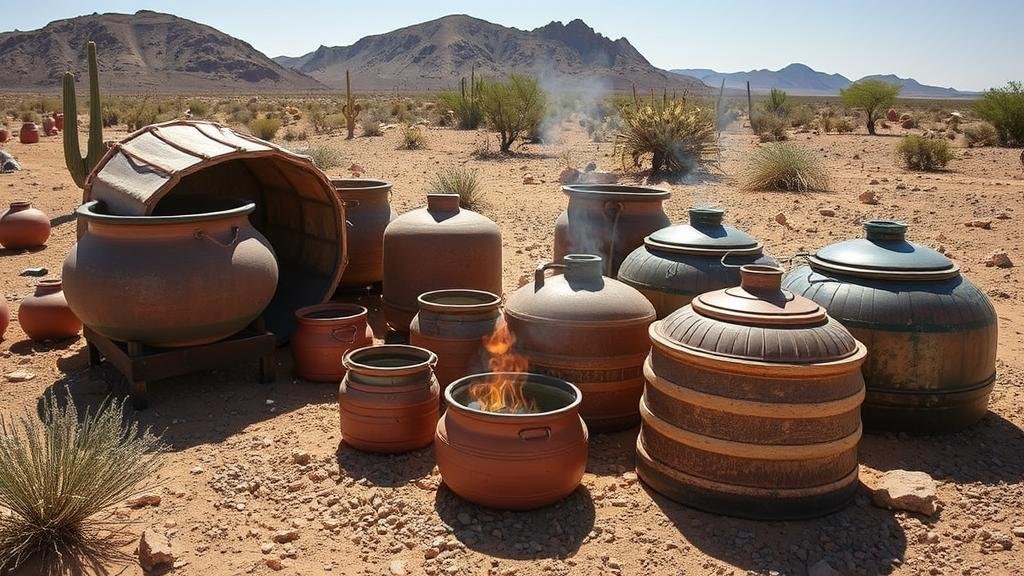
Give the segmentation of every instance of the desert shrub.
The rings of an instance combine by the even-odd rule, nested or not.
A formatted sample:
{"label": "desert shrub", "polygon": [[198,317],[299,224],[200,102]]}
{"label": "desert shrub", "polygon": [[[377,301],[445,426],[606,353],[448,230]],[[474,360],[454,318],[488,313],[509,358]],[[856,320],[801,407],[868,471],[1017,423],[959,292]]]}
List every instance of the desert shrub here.
{"label": "desert shrub", "polygon": [[40,123],[40,114],[32,110],[24,110],[20,113],[19,117],[22,122],[31,122]]}
{"label": "desert shrub", "polygon": [[428,183],[428,193],[435,194],[454,194],[460,197],[460,206],[467,209],[473,209],[478,205],[483,196],[483,192],[479,187],[477,171],[469,168],[455,167],[451,167],[443,169],[436,173]]}
{"label": "desert shrub", "polygon": [[369,114],[361,120],[361,127],[363,136],[370,137],[377,136],[381,136],[383,132],[380,120],[373,114]]}
{"label": "desert shrub", "polygon": [[291,127],[288,127],[285,131],[283,135],[284,140],[289,142],[298,141],[304,141],[308,139],[308,134],[306,130],[295,130]]}
{"label": "desert shrub", "polygon": [[809,106],[805,105],[795,107],[791,110],[788,116],[789,123],[793,127],[811,127],[816,119],[815,111]]}
{"label": "desert shrub", "polygon": [[630,156],[635,167],[640,167],[645,159],[650,158],[652,173],[684,175],[696,169],[708,169],[717,166],[719,151],[714,111],[710,108],[696,106],[684,100],[652,97],[649,103],[635,98],[632,104],[624,107],[621,112],[622,132],[616,139],[622,147],[623,157]]}
{"label": "desert shrub", "polygon": [[281,121],[276,118],[256,118],[251,121],[249,126],[255,136],[264,140],[272,140],[276,135],[281,126]]}
{"label": "desert shrub", "polygon": [[187,106],[193,118],[198,119],[208,119],[212,117],[212,107],[205,101],[197,99],[188,101]]}
{"label": "desert shrub", "polygon": [[409,150],[413,150],[426,148],[426,136],[422,127],[414,125],[405,125],[402,130],[402,143],[401,148]]}
{"label": "desert shrub", "polygon": [[827,133],[833,131],[835,123],[835,117],[825,114],[823,114],[816,119],[815,124],[821,131],[823,133]]}
{"label": "desert shrub", "polygon": [[941,138],[928,138],[916,135],[911,135],[902,138],[897,145],[896,151],[905,166],[912,170],[934,170],[946,166],[954,156],[948,140]]}
{"label": "desert shrub", "polygon": [[854,125],[849,118],[844,116],[834,119],[832,125],[836,132],[841,133],[849,133],[854,131]]}
{"label": "desert shrub", "polygon": [[964,127],[963,132],[968,146],[973,147],[995,146],[999,143],[998,133],[994,126],[987,122],[980,122]]}
{"label": "desert shrub", "polygon": [[1024,146],[1024,82],[1010,82],[1006,87],[989,89],[975,104],[975,110],[979,116],[992,124],[998,135],[999,140],[1002,145],[1011,147]]}
{"label": "desert shrub", "polygon": [[117,546],[111,539],[111,521],[95,516],[145,488],[142,484],[161,467],[158,454],[165,446],[147,430],[140,430],[137,423],[127,424],[123,404],[106,400],[96,410],[79,414],[72,401],[60,406],[52,389],[42,398],[40,418],[28,413],[20,417],[0,415],[0,506],[5,512],[0,514],[0,573],[11,571],[31,558],[40,558],[52,573],[75,573],[91,560]]}
{"label": "desert shrub", "polygon": [[768,97],[760,102],[758,106],[762,114],[770,114],[782,118],[786,118],[789,114],[792,108],[792,102],[788,100],[786,92],[778,89],[772,88]]}
{"label": "desert shrub", "polygon": [[752,130],[757,134],[761,142],[768,142],[783,141],[788,139],[788,134],[787,129],[789,125],[786,119],[772,114],[756,114],[750,121]]}
{"label": "desert shrub", "polygon": [[823,191],[828,190],[829,180],[828,174],[820,158],[811,150],[791,143],[775,142],[760,146],[751,155],[741,175],[741,187],[746,190],[778,190],[804,192],[814,190]]}
{"label": "desert shrub", "polygon": [[546,106],[546,95],[535,77],[513,74],[504,82],[490,81],[482,83],[480,106],[489,127],[499,133],[499,148],[502,153],[508,153],[513,143],[529,134],[531,130],[543,120]]}
{"label": "desert shrub", "polygon": [[295,153],[310,157],[315,165],[322,171],[326,171],[341,165],[343,160],[341,152],[336,148],[326,145],[320,145],[314,144],[304,148],[293,148]]}
{"label": "desert shrub", "polygon": [[866,126],[869,134],[875,135],[875,122],[884,115],[888,108],[894,104],[901,89],[900,85],[888,83],[877,79],[864,79],[852,83],[845,89],[840,90],[840,99],[843,105],[847,107],[864,109],[866,116]]}

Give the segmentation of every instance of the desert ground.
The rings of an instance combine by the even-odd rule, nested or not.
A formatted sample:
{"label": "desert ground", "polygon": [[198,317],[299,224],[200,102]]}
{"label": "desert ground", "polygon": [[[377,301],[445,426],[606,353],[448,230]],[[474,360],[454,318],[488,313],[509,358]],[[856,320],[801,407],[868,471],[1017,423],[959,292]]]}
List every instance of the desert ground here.
{"label": "desert ground", "polygon": [[[793,141],[820,153],[833,179],[829,193],[741,192],[736,176],[758,139],[738,121],[722,133],[722,174],[696,175],[681,183],[659,183],[674,192],[665,209],[674,222],[685,222],[688,206],[709,205],[725,208],[727,221],[762,239],[768,253],[783,260],[836,241],[861,236],[860,222],[877,217],[908,221],[911,240],[944,250],[992,298],[999,315],[998,377],[986,418],[963,433],[931,437],[865,434],[860,450],[862,482],[869,487],[884,471],[900,468],[928,472],[938,483],[939,513],[931,517],[874,507],[865,485],[849,508],[821,519],[796,522],[763,522],[732,519],[690,509],[646,489],[633,472],[636,429],[591,437],[589,464],[580,489],[559,504],[530,513],[497,512],[465,503],[442,486],[430,448],[395,457],[362,454],[340,444],[336,386],[297,381],[291,374],[289,350],[279,349],[277,382],[258,384],[257,362],[151,383],[151,408],[133,414],[171,446],[152,492],[160,496],[159,505],[115,510],[135,537],[122,548],[129,558],[108,568],[115,574],[142,574],[132,554],[139,533],[148,527],[168,535],[177,559],[171,574],[214,576],[241,574],[334,575],[528,575],[827,574],[823,560],[838,574],[971,575],[1024,574],[1024,302],[1020,266],[1024,264],[1024,176],[1017,149],[960,147],[946,172],[910,173],[896,163],[892,135],[796,133]],[[583,164],[594,160],[601,170],[622,170],[611,143],[592,143],[576,123],[563,122],[550,143],[524,146],[514,157],[477,160],[470,155],[487,133],[429,127],[424,150],[399,150],[400,129],[385,130],[384,136],[344,140],[344,134],[310,136],[310,142],[336,147],[344,161],[328,175],[345,177],[352,162],[394,184],[393,206],[399,213],[424,205],[426,180],[441,167],[464,164],[478,170],[486,194],[480,211],[500,225],[503,235],[504,290],[515,290],[539,262],[551,258],[554,219],[567,203],[557,183],[566,150]],[[65,168],[60,137],[45,137],[36,145],[4,144],[25,169],[0,176],[0,201],[29,200],[52,218],[53,234],[45,249],[28,252],[0,251],[0,290],[15,314],[18,301],[30,293],[34,279],[18,275],[25,268],[43,266],[56,274],[75,237],[74,211],[82,197]],[[108,365],[90,369],[84,339],[33,344],[13,321],[0,347],[0,413],[34,411],[43,392],[67,386],[78,405],[95,405],[117,388],[121,376]],[[989,254],[1004,248],[1019,267],[986,267]],[[295,529],[298,538],[284,544],[272,542],[273,533]],[[31,380],[14,382],[3,376],[16,370],[33,373]],[[879,204],[862,204],[857,197],[866,190],[876,191]],[[992,220],[990,229],[964,226],[973,219]],[[124,128],[104,131],[108,140],[125,136]],[[527,173],[543,183],[523,184]]]}

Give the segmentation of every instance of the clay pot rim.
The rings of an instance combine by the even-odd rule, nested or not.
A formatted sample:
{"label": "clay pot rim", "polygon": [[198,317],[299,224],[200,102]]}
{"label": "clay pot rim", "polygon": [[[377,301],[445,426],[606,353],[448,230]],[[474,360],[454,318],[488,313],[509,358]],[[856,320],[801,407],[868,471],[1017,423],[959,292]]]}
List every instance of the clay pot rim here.
{"label": "clay pot rim", "polygon": [[157,216],[121,215],[107,214],[95,211],[100,207],[106,207],[102,201],[94,200],[81,205],[75,212],[78,216],[88,221],[120,225],[143,225],[184,224],[211,221],[247,215],[255,211],[256,203],[250,202],[225,210],[190,214]]}
{"label": "clay pot rim", "polygon": [[[422,347],[400,344],[385,344],[381,345],[372,345],[350,350],[343,356],[342,363],[346,369],[370,375],[387,376],[395,376],[413,373],[432,368],[436,365],[438,358],[434,352]],[[389,353],[410,356],[422,356],[422,360],[404,365],[388,367],[384,366],[375,366],[359,362],[357,357],[362,355],[373,354],[385,355]]]}
{"label": "clay pot rim", "polygon": [[31,201],[21,200],[11,201],[9,204],[9,208],[12,209],[23,210],[28,209],[32,207]]}
{"label": "clay pot rim", "polygon": [[569,196],[591,196],[596,199],[609,200],[650,201],[662,201],[671,197],[671,191],[661,188],[647,186],[616,184],[575,184],[562,186],[562,191]]}
{"label": "clay pot rim", "polygon": [[[578,387],[568,381],[544,374],[525,372],[484,372],[465,376],[456,380],[447,386],[444,393],[445,402],[449,410],[454,410],[468,416],[488,421],[523,423],[546,420],[569,413],[578,412],[582,399],[582,393]],[[556,409],[543,412],[525,413],[497,413],[472,408],[457,401],[454,396],[454,392],[468,386],[475,380],[491,377],[495,375],[516,375],[536,384],[552,386],[559,388],[574,395],[573,400],[564,406]]]}
{"label": "clay pot rim", "polygon": [[[301,323],[311,324],[315,325],[320,324],[328,324],[343,320],[350,320],[364,318],[369,314],[367,308],[357,304],[329,302],[328,303],[318,304],[300,308],[295,311],[296,320]],[[336,316],[315,318],[308,315],[324,311],[347,311],[351,313],[347,314],[340,314]]]}
{"label": "clay pot rim", "polygon": [[[489,291],[469,289],[440,289],[422,293],[417,298],[419,309],[437,312],[469,313],[489,310],[500,306],[502,301],[500,296]],[[472,304],[447,304],[431,301],[429,297],[441,295],[476,297],[480,297],[480,301]]]}
{"label": "clay pot rim", "polygon": [[334,178],[329,180],[336,192],[361,191],[383,191],[393,188],[393,183],[382,179],[362,178]]}
{"label": "clay pot rim", "polygon": [[39,288],[62,288],[62,278],[58,276],[54,277],[49,277],[43,278],[37,281],[34,285],[34,287]]}

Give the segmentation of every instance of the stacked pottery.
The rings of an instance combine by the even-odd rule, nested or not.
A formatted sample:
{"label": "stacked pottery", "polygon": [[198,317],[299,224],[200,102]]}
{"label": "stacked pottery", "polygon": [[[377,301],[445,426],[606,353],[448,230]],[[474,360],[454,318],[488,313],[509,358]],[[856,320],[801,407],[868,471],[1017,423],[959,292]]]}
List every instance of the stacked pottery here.
{"label": "stacked pottery", "polygon": [[19,134],[19,141],[23,144],[33,144],[39,142],[39,133],[38,126],[33,122],[24,122],[21,127]]}
{"label": "stacked pottery", "polygon": [[[646,330],[655,317],[654,308],[640,292],[616,280],[602,276],[604,265],[601,256],[570,254],[560,263],[546,263],[536,270],[534,282],[523,286],[509,297],[505,309],[506,324],[514,339],[514,351],[528,358],[530,371],[570,381],[581,389],[583,396],[580,412],[591,431],[613,431],[631,427],[639,421],[638,403],[643,387],[642,365],[650,346]],[[560,269],[564,274],[545,278],[545,270]]]}
{"label": "stacked pottery", "polygon": [[985,415],[996,374],[998,321],[994,308],[984,292],[960,274],[959,268],[941,253],[906,240],[907,224],[881,219],[864,223],[866,237],[824,247],[808,259],[808,264],[790,271],[783,286],[820,304],[868,347],[869,354],[863,368],[867,391],[863,414],[865,427],[914,433],[947,432],[965,428]]}
{"label": "stacked pottery", "polygon": [[396,216],[389,203],[392,186],[391,182],[365,179],[333,179],[331,183],[344,206],[348,229],[348,247],[349,261],[340,281],[339,288],[362,288],[381,282],[383,278],[383,244],[384,232],[388,225]]}
{"label": "stacked pottery", "polygon": [[422,448],[432,443],[439,412],[439,386],[431,371],[438,357],[429,350],[407,345],[383,345],[352,350],[344,357],[344,367],[348,370],[338,390],[342,441],[352,447],[366,452],[399,453]]}
{"label": "stacked pottery", "polygon": [[9,249],[26,249],[39,247],[45,245],[51,233],[51,224],[48,216],[40,210],[33,207],[30,202],[19,201],[10,203],[9,208],[0,215],[0,246]]}
{"label": "stacked pottery", "polygon": [[63,294],[61,278],[51,278],[38,281],[33,294],[22,301],[18,310],[18,321],[23,330],[30,339],[38,341],[63,339],[77,336],[82,328],[82,323],[70,308]]}
{"label": "stacked pottery", "polygon": [[619,268],[618,279],[642,292],[653,303],[659,319],[687,304],[697,295],[708,291],[739,285],[740,266],[748,264],[775,265],[775,261],[763,254],[763,245],[743,231],[723,224],[724,210],[711,208],[690,208],[689,223],[661,229],[646,237],[643,245],[629,254]]}
{"label": "stacked pottery", "polygon": [[367,309],[357,305],[332,302],[301,308],[295,312],[297,327],[291,338],[291,349],[295,373],[301,378],[312,381],[339,383],[345,374],[343,359],[348,350],[372,345],[373,334],[367,322]]}
{"label": "stacked pottery", "polygon": [[485,338],[495,333],[501,323],[500,296],[485,291],[456,289],[427,292],[419,296],[419,311],[412,321],[410,327],[410,344],[428,349],[436,353],[438,358],[435,374],[443,389],[454,381],[467,375],[487,371],[489,354],[484,344]]}
{"label": "stacked pottery", "polygon": [[861,435],[860,407],[864,397],[864,381],[859,369],[866,355],[865,347],[816,303],[781,289],[782,269],[764,266],[743,266],[740,286],[699,295],[691,303],[650,326],[653,347],[644,367],[647,382],[641,407],[643,421],[637,443],[637,473],[652,489],[689,506],[733,516],[780,519],[820,516],[844,506],[853,498],[858,486],[857,448]]}
{"label": "stacked pottery", "polygon": [[472,211],[460,208],[458,194],[428,194],[426,207],[403,214],[390,223],[384,233],[384,262],[383,308],[388,325],[391,329],[401,333],[409,332],[410,323],[418,310],[418,297],[425,292],[442,289],[465,288],[500,293],[502,285],[501,235],[498,226],[489,219]]}

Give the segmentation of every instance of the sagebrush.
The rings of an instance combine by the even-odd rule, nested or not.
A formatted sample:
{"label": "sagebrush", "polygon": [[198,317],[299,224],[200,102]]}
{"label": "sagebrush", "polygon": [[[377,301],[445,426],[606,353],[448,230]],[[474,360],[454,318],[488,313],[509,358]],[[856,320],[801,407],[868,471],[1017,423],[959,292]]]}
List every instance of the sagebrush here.
{"label": "sagebrush", "polygon": [[249,126],[255,136],[264,140],[272,140],[276,135],[281,126],[281,121],[276,118],[263,117],[254,119],[250,122]]}
{"label": "sagebrush", "polygon": [[413,125],[405,125],[402,130],[402,140],[401,149],[414,150],[426,148],[426,134],[421,126]]}
{"label": "sagebrush", "polygon": [[649,159],[652,174],[685,175],[697,169],[717,169],[719,152],[715,113],[713,109],[692,104],[685,99],[655,98],[653,94],[649,102],[635,97],[633,103],[621,108],[621,133],[616,137],[617,144],[621,146],[623,158],[629,157],[635,167],[640,167]]}
{"label": "sagebrush", "polygon": [[820,157],[813,151],[791,143],[781,142],[773,142],[758,147],[750,156],[741,176],[741,188],[747,190],[777,190],[803,192],[810,191],[826,191],[829,187],[829,176]]}
{"label": "sagebrush", "polygon": [[944,138],[931,138],[915,135],[911,135],[902,138],[897,145],[896,151],[902,162],[908,169],[927,171],[944,168],[954,157],[949,141]]}
{"label": "sagebrush", "polygon": [[998,132],[993,125],[987,122],[974,123],[963,128],[963,132],[967,143],[969,147],[997,146],[999,142]]}
{"label": "sagebrush", "polygon": [[330,170],[341,165],[343,161],[342,153],[336,148],[326,145],[312,145],[306,148],[294,149],[296,153],[310,157],[315,165],[322,171]]}

